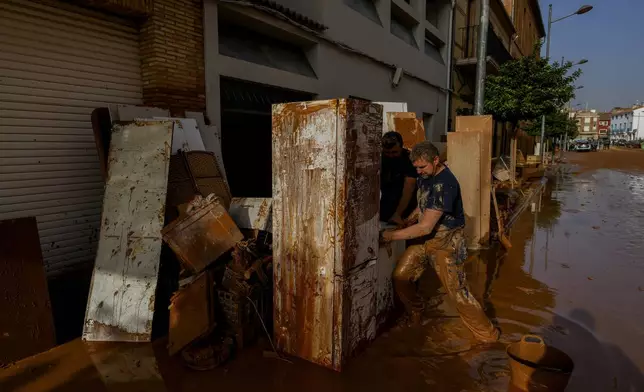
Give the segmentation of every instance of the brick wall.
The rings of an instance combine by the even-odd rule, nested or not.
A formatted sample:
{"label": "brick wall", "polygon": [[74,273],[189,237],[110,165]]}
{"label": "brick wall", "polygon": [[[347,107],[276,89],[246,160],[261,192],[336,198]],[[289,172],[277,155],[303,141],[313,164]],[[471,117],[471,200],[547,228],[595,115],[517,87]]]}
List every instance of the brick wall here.
{"label": "brick wall", "polygon": [[181,115],[185,110],[204,111],[206,106],[205,88],[203,35],[203,0],[153,0],[150,16],[142,23],[140,37],[142,84],[144,105],[169,108],[174,115]]}
{"label": "brick wall", "polygon": [[534,48],[534,44],[539,40],[538,24],[537,17],[533,12],[531,5],[531,0],[513,0],[513,6],[515,7],[514,20],[515,27],[519,36],[517,40],[517,43],[523,55],[528,55],[532,53]]}

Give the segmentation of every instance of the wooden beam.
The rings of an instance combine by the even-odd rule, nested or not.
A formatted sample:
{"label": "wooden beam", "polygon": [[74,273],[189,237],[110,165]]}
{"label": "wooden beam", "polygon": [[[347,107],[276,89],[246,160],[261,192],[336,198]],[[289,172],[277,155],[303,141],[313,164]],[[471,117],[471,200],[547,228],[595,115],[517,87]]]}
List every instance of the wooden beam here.
{"label": "wooden beam", "polygon": [[481,170],[480,147],[482,134],[478,132],[449,132],[447,138],[447,154],[449,167],[459,181],[463,203],[466,222],[466,236],[469,249],[480,249],[481,231]]}
{"label": "wooden beam", "polygon": [[[479,216],[477,222],[479,226],[476,244],[472,243],[473,247],[485,246],[489,243],[490,231],[491,192],[492,180],[492,144],[493,126],[494,124],[492,116],[456,116],[456,133],[476,133],[480,135],[479,145],[477,151],[473,152],[476,156],[479,164],[478,171],[479,182],[478,187],[479,207],[478,205]],[[464,156],[465,159],[469,159],[468,152]],[[452,166],[452,161],[448,159],[450,166]],[[448,146],[448,155],[450,149]],[[454,153],[462,154],[456,151]]]}

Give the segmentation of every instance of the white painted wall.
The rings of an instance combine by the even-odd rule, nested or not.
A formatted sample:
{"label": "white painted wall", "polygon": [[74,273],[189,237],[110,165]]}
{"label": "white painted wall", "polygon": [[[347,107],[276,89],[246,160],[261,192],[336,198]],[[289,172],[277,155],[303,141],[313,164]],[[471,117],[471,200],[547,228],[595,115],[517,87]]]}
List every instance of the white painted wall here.
{"label": "white painted wall", "polygon": [[633,139],[644,139],[644,108],[638,108],[633,111],[632,126],[632,130],[636,132]]}
{"label": "white painted wall", "polygon": [[611,131],[613,138],[618,139],[628,139],[626,132],[630,132],[633,127],[633,111],[627,111],[625,112],[621,112],[611,116]]}

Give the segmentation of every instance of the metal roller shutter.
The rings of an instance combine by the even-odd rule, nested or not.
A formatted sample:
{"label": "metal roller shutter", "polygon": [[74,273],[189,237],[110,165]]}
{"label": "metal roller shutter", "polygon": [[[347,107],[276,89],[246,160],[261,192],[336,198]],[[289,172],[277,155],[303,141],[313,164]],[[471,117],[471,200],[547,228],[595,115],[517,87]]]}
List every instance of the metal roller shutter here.
{"label": "metal roller shutter", "polygon": [[0,0],[0,220],[29,216],[37,218],[44,259],[49,276],[94,261],[103,193],[103,184],[94,142],[90,116],[93,109],[112,103],[123,104],[140,104],[142,100],[138,32],[134,25],[69,6],[20,0]]}

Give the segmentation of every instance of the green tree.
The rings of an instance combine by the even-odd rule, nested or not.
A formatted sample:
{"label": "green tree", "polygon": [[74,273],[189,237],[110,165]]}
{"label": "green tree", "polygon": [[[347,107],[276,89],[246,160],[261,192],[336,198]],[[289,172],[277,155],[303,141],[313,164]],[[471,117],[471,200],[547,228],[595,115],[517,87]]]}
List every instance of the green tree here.
{"label": "green tree", "polygon": [[[574,139],[578,133],[577,121],[569,117],[568,111],[558,111],[546,115],[545,129],[547,138],[554,137],[563,137],[567,134],[570,140]],[[532,121],[525,130],[529,134],[533,136],[540,136],[541,130],[541,121]]]}
{"label": "green tree", "polygon": [[550,64],[548,60],[539,56],[541,44],[537,44],[532,54],[503,64],[498,74],[488,76],[486,80],[484,108],[486,113],[491,114],[496,120],[510,123],[512,130],[515,131],[522,122],[539,122],[542,115],[551,115],[562,111],[567,102],[575,97],[575,88],[574,83],[581,74],[581,70],[570,71],[574,64],[570,62],[563,64]]}

